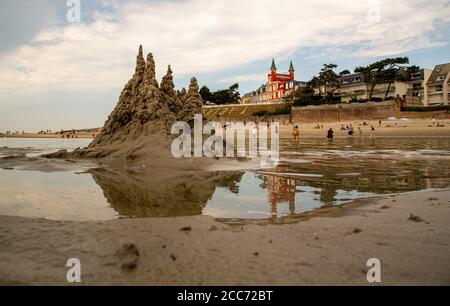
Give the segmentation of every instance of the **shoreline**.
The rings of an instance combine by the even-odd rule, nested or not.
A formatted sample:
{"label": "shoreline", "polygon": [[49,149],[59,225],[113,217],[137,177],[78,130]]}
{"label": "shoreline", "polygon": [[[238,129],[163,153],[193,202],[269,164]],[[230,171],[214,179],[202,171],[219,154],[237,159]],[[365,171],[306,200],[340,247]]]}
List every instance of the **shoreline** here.
{"label": "shoreline", "polygon": [[[285,220],[281,224],[260,221],[246,222],[230,225],[208,216],[144,219],[127,219],[99,222],[54,221],[5,216],[0,216],[0,227],[3,234],[0,251],[0,284],[37,285],[45,284],[68,285],[65,279],[67,271],[65,264],[68,258],[79,257],[82,267],[82,285],[249,285],[334,285],[341,284],[368,285],[366,278],[366,261],[371,258],[380,258],[382,266],[382,285],[431,285],[450,285],[450,264],[448,260],[450,236],[450,189],[442,189],[380,196],[357,200],[340,206],[324,208],[295,220]],[[138,256],[133,252],[124,255],[122,251],[132,244],[138,251]]]}
{"label": "shoreline", "polygon": [[[300,131],[300,138],[326,138],[328,129],[333,128],[335,138],[348,138],[347,131],[340,130],[343,124],[345,126],[352,124],[354,131],[353,139],[360,139],[358,127],[362,128],[362,138],[369,138],[371,133],[370,128],[372,124],[375,128],[375,132],[376,138],[399,137],[450,137],[450,119],[446,119],[436,120],[436,124],[442,125],[441,127],[433,126],[432,118],[412,118],[407,121],[396,120],[398,121],[391,121],[383,120],[381,129],[378,120],[360,120],[336,122],[310,123],[294,122],[288,125],[280,125],[280,139],[292,138],[291,133],[293,125],[299,125]],[[24,139],[28,138],[33,139],[37,138],[66,139],[57,134],[48,134],[28,133],[26,134],[8,135],[0,134],[0,139],[5,138],[20,138]],[[79,139],[94,139],[92,133],[77,133]],[[324,127],[320,129],[315,129],[318,124]],[[362,124],[366,122],[366,127]],[[70,139],[77,139],[75,138],[67,138]]]}
{"label": "shoreline", "polygon": [[91,135],[85,134],[87,135],[77,135],[77,137],[73,138],[62,138],[61,135],[47,134],[29,133],[25,133],[27,134],[9,135],[0,134],[0,139],[2,138],[23,139],[59,139],[63,140],[82,139],[93,139],[95,138]]}

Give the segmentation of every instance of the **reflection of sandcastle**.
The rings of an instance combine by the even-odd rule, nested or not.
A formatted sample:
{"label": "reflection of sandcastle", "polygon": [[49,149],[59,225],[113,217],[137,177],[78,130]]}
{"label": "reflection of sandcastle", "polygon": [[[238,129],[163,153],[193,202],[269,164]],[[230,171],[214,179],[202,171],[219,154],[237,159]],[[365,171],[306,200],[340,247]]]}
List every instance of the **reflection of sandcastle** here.
{"label": "reflection of sandcastle", "polygon": [[[75,151],[74,155],[81,157],[124,157],[130,161],[149,153],[157,156],[157,148],[170,147],[171,138],[169,134],[171,125],[177,121],[190,122],[196,113],[201,113],[203,103],[196,79],[192,77],[188,92],[184,89],[180,91],[175,90],[171,67],[169,66],[167,73],[163,78],[159,87],[155,74],[155,63],[151,52],[147,57],[147,61],[144,60],[142,46],[140,46],[137,58],[135,72],[133,76],[123,89],[117,105],[110,115],[103,128],[88,148]],[[171,151],[165,150],[167,152],[159,152],[160,155],[168,155]]]}
{"label": "reflection of sandcastle", "polygon": [[105,197],[111,205],[122,217],[160,217],[179,216],[200,215],[208,201],[213,195],[217,187],[227,188],[235,191],[243,174],[239,172],[209,172],[185,171],[180,173],[154,169],[148,173],[123,171],[111,169],[95,169],[90,171],[95,181],[102,189]]}

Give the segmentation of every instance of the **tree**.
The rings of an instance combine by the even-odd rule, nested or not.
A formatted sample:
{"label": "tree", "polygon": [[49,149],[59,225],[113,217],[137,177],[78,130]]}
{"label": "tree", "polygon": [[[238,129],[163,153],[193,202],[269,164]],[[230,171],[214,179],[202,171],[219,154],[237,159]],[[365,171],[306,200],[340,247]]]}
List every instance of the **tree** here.
{"label": "tree", "polygon": [[300,106],[317,105],[322,103],[322,99],[321,95],[316,95],[313,88],[308,83],[306,87],[301,87],[296,90],[290,95],[287,97],[283,98],[286,102],[291,102],[293,106]]}
{"label": "tree", "polygon": [[352,73],[348,70],[344,70],[340,72],[339,75],[340,76],[350,75]]}
{"label": "tree", "polygon": [[210,90],[207,86],[203,86],[200,90],[199,92],[201,95],[204,102],[211,102],[213,96]]}
{"label": "tree", "polygon": [[318,89],[319,96],[323,95],[322,94],[322,92],[321,88],[323,84],[322,85],[322,81],[318,76],[314,76],[307,84],[307,87],[314,89]]}
{"label": "tree", "polygon": [[408,69],[405,69],[404,65],[409,63],[409,59],[406,57],[398,57],[396,58],[390,58],[385,60],[386,66],[384,70],[382,71],[381,76],[381,81],[384,83],[388,83],[388,86],[384,99],[387,99],[392,85],[396,80],[405,80],[405,77],[398,73],[403,69],[406,73]]}
{"label": "tree", "polygon": [[398,72],[404,65],[409,63],[409,57],[398,57],[396,58],[388,58],[371,64],[367,66],[360,66],[355,68],[355,72],[363,74],[367,83],[368,83],[370,87],[368,96],[368,100],[371,101],[373,94],[375,88],[377,84],[384,83],[389,83],[386,95],[389,93],[391,85],[395,80],[395,78]]}
{"label": "tree", "polygon": [[200,93],[204,102],[211,102],[218,105],[234,104],[238,104],[240,101],[239,84],[237,83],[231,86],[227,89],[221,90],[216,91],[212,93],[207,86],[203,86],[200,90]]}
{"label": "tree", "polygon": [[[323,68],[319,74],[319,83],[321,83],[324,87],[324,97],[327,102],[331,102],[333,95],[336,90],[340,88],[339,76],[333,70],[337,68],[337,65],[333,64],[324,64]],[[328,88],[329,88],[331,87],[333,88],[331,92],[332,93],[328,93]]]}
{"label": "tree", "polygon": [[384,97],[385,101],[388,97],[390,90],[392,84],[396,81],[407,81],[412,73],[415,73],[419,71],[421,67],[415,65],[406,67],[400,65],[402,65],[403,64],[398,64],[391,67],[388,67],[382,74],[382,82],[387,83],[388,83],[388,87]]}

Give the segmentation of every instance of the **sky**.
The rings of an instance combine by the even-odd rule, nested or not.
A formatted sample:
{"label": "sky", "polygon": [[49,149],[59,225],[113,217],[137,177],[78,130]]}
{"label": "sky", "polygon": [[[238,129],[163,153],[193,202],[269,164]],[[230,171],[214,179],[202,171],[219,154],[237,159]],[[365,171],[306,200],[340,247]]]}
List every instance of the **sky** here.
{"label": "sky", "polygon": [[225,88],[237,82],[243,95],[264,83],[273,57],[280,72],[288,70],[290,59],[294,64],[297,80],[306,81],[319,72],[324,63],[338,64],[337,72],[393,56],[409,56],[411,64],[431,69],[438,64],[450,62],[450,0],[194,0],[1,0],[0,5],[0,130],[32,131],[100,127],[116,104],[122,88],[133,73],[138,46],[142,44],[145,52],[154,54],[159,80],[165,74],[168,64],[172,65],[176,88],[187,87],[190,77],[197,76],[200,86],[206,85],[213,90]]}

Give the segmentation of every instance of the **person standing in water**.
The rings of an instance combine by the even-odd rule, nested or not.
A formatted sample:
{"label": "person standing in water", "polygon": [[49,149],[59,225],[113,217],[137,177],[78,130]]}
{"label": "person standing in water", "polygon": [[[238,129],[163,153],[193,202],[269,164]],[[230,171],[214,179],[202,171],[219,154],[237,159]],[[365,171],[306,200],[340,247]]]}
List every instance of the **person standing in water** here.
{"label": "person standing in water", "polygon": [[354,130],[352,125],[351,123],[348,129],[348,138],[353,138],[354,132]]}
{"label": "person standing in water", "polygon": [[294,126],[293,130],[292,131],[292,135],[295,141],[298,141],[298,138],[300,134],[299,129],[299,127],[298,126]]}
{"label": "person standing in water", "polygon": [[334,132],[332,128],[330,128],[327,133],[327,139],[329,140],[333,140],[334,136]]}
{"label": "person standing in water", "polygon": [[373,125],[371,125],[371,137],[372,139],[375,138],[375,129]]}

